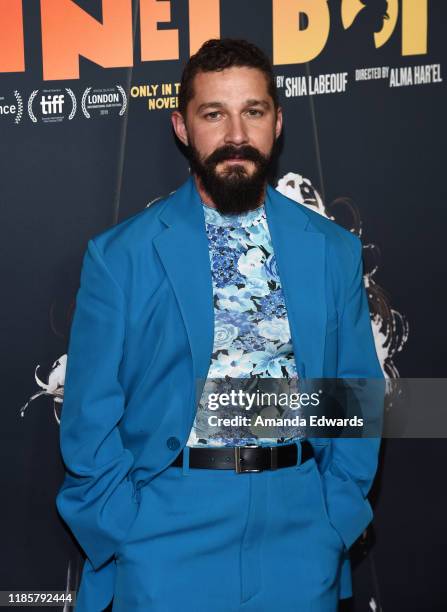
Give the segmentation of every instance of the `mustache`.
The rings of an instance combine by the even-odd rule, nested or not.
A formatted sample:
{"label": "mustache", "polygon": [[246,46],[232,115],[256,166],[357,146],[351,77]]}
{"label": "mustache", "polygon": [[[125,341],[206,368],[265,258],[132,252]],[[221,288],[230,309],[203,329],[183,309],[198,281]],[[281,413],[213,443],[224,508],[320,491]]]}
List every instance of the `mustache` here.
{"label": "mustache", "polygon": [[239,147],[235,147],[231,145],[227,145],[217,149],[211,154],[207,158],[205,161],[206,165],[214,166],[223,161],[233,158],[241,158],[252,161],[257,164],[261,164],[265,163],[267,158],[256,149],[248,145],[246,145]]}

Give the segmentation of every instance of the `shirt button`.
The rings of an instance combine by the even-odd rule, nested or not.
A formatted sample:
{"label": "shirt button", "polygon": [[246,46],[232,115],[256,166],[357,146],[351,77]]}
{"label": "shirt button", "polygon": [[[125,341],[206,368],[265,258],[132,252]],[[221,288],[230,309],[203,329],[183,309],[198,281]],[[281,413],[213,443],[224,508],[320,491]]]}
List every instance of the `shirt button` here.
{"label": "shirt button", "polygon": [[180,442],[178,438],[176,437],[169,437],[166,442],[169,449],[172,450],[177,450],[180,446]]}

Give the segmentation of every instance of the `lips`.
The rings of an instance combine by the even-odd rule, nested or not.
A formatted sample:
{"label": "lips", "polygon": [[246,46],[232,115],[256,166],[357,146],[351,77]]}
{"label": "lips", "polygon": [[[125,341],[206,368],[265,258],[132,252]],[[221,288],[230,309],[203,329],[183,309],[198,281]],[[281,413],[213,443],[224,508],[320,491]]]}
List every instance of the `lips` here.
{"label": "lips", "polygon": [[251,161],[244,157],[235,156],[237,157],[226,158],[224,161],[234,162],[243,161]]}

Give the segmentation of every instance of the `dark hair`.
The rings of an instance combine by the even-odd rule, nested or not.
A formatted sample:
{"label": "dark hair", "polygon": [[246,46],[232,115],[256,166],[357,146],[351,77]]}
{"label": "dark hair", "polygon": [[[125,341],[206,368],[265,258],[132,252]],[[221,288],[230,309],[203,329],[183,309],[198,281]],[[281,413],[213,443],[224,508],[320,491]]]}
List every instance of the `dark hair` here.
{"label": "dark hair", "polygon": [[191,56],[184,68],[182,75],[178,98],[179,110],[185,118],[187,105],[194,95],[193,80],[197,73],[204,72],[218,71],[235,66],[258,68],[263,72],[267,81],[268,92],[272,99],[276,110],[279,106],[275,80],[272,65],[267,55],[257,46],[243,39],[221,38],[223,39],[211,39],[205,42],[197,52]]}

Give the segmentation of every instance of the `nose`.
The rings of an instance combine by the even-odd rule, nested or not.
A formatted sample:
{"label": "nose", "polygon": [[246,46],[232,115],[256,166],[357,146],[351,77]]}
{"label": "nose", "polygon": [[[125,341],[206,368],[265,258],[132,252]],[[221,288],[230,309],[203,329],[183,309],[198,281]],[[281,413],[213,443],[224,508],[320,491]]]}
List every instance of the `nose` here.
{"label": "nose", "polygon": [[240,145],[248,143],[248,137],[246,127],[243,120],[239,114],[235,116],[230,116],[227,123],[227,130],[225,136],[225,144],[229,144]]}

